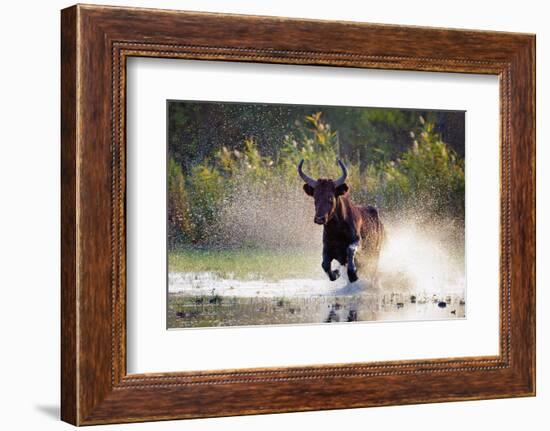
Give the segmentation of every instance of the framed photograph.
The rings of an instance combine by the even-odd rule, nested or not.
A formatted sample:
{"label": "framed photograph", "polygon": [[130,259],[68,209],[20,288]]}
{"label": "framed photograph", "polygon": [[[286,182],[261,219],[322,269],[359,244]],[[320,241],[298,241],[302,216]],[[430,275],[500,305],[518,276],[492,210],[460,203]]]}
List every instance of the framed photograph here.
{"label": "framed photograph", "polygon": [[81,5],[62,10],[61,42],[62,56],[62,335],[61,419],[76,425],[97,424],[529,396],[535,395],[535,35]]}

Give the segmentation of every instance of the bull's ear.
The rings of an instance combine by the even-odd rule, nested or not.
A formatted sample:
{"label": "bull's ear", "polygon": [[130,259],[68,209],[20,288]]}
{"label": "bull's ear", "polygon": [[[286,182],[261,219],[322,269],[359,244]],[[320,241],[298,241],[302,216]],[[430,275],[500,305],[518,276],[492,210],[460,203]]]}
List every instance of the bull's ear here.
{"label": "bull's ear", "polygon": [[304,184],[303,188],[306,194],[310,196],[313,196],[314,194],[314,188],[307,184]]}
{"label": "bull's ear", "polygon": [[345,183],[336,188],[335,193],[336,197],[337,196],[343,195],[349,191],[349,186]]}

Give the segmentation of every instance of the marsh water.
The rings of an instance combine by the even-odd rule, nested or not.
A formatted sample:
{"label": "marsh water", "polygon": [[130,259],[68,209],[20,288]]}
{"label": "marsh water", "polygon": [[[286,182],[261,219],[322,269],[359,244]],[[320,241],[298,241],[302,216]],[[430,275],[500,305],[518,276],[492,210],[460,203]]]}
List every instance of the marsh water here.
{"label": "marsh water", "polygon": [[171,273],[169,277],[168,310],[168,328],[176,328],[323,323],[334,323],[368,321],[434,320],[465,318],[465,300],[461,294],[450,294],[440,295],[423,292],[392,292],[386,288],[361,281],[351,284],[344,280],[334,283],[321,279],[293,279],[273,281],[249,280],[239,280],[228,278],[221,278],[209,273]]}
{"label": "marsh water", "polygon": [[390,236],[382,250],[376,280],[369,280],[359,272],[360,280],[349,284],[345,267],[338,268],[342,276],[334,282],[330,282],[320,267],[318,253],[301,254],[297,252],[267,253],[226,251],[214,253],[172,255],[169,263],[167,321],[168,328],[331,323],[377,321],[398,321],[460,319],[466,317],[466,279],[463,249],[453,246],[449,239],[410,228],[392,228]]}

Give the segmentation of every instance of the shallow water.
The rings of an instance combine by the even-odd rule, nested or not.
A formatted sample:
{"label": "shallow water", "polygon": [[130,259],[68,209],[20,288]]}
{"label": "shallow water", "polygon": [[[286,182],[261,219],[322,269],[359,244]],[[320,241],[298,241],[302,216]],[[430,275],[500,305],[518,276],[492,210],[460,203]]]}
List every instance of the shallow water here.
{"label": "shallow water", "polygon": [[465,317],[464,295],[448,292],[440,294],[402,290],[392,291],[389,286],[379,285],[375,287],[365,282],[348,283],[343,278],[334,283],[324,279],[284,280],[273,281],[259,280],[236,280],[228,278],[219,278],[209,273],[170,273],[169,278],[168,309],[168,328],[297,324],[332,323],[367,321],[396,321],[454,319]]}

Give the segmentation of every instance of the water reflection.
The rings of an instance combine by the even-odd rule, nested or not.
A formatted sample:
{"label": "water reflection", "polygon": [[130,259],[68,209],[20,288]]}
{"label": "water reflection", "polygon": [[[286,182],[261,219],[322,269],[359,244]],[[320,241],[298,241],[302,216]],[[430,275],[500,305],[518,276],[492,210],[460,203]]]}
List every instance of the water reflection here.
{"label": "water reflection", "polygon": [[465,303],[462,297],[454,295],[440,296],[421,293],[412,294],[394,293],[364,293],[358,294],[333,296],[291,297],[248,297],[222,296],[215,294],[194,296],[178,293],[169,293],[168,324],[170,328],[265,325],[320,323],[335,323],[369,321],[437,320],[461,318],[465,318]]}

